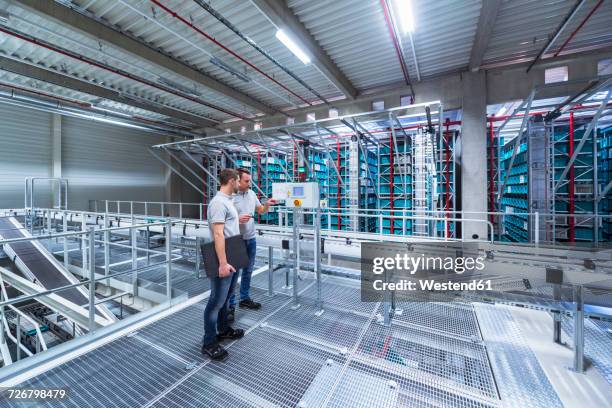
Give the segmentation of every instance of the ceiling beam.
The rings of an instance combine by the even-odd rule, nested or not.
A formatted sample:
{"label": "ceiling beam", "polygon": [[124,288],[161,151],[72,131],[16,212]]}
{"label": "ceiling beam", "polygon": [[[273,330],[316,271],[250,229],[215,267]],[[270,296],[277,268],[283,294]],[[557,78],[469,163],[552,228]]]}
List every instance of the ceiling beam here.
{"label": "ceiling beam", "polygon": [[2,56],[0,56],[0,70],[10,72],[66,88],[131,106],[158,113],[167,116],[187,121],[199,126],[210,127],[215,127],[219,124],[217,122],[168,107],[161,106],[153,103],[149,104],[140,99],[133,99],[117,91],[110,89],[38,66],[32,65]]}
{"label": "ceiling beam", "polygon": [[212,90],[223,94],[266,114],[275,114],[277,110],[247,95],[188,65],[175,59],[159,50],[112,27],[100,21],[90,17],[76,10],[53,1],[27,0],[19,0],[19,5],[46,17],[54,19],[61,25],[69,26],[97,40],[102,41],[142,59],[166,69],[173,73],[180,75]]}
{"label": "ceiling beam", "polygon": [[477,30],[471,52],[469,66],[469,71],[477,71],[479,68],[485,53],[488,46],[489,40],[493,32],[498,13],[502,4],[502,0],[487,0],[483,2],[477,26]]}
{"label": "ceiling beam", "polygon": [[309,56],[312,62],[347,98],[351,100],[355,99],[357,95],[357,91],[348,79],[339,69],[325,52],[321,48],[314,38],[305,27],[293,13],[284,0],[250,0],[276,27],[284,30],[289,33],[299,47],[303,49]]}
{"label": "ceiling beam", "polygon": [[577,13],[586,0],[578,0],[559,26],[558,27],[552,37],[549,37],[549,41],[547,43],[539,52],[535,58],[528,67],[526,71],[529,72],[532,68],[542,57],[549,49],[553,45],[557,39],[569,24],[570,22]]}

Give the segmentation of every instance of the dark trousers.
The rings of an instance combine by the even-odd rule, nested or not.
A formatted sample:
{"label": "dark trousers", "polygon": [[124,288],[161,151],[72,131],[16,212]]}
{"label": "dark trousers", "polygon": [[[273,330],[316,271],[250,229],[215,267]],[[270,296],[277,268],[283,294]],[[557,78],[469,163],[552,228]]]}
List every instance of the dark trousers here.
{"label": "dark trousers", "polygon": [[216,341],[216,337],[217,333],[223,333],[228,330],[229,326],[227,319],[229,304],[229,296],[234,290],[238,276],[238,272],[234,272],[230,276],[222,278],[218,277],[210,278],[211,282],[211,293],[206,307],[204,311],[204,333],[203,344],[208,345]]}
{"label": "dark trousers", "polygon": [[[249,263],[247,267],[240,270],[241,277],[240,290],[239,289],[240,296],[240,300],[246,300],[250,298],[250,290],[251,278],[254,267],[256,255],[256,238],[251,238],[253,239],[244,240],[246,246],[247,252],[249,259]],[[237,303],[235,294],[233,290],[230,293],[230,298],[229,305],[233,307]]]}

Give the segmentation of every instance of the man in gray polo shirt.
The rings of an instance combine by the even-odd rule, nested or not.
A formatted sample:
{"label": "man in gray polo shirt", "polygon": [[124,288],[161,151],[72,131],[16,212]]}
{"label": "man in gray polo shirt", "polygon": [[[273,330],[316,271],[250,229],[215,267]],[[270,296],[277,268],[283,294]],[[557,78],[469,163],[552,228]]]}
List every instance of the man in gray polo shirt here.
{"label": "man in gray polo shirt", "polygon": [[204,334],[202,352],[214,360],[224,360],[229,354],[219,343],[224,340],[235,340],[244,336],[244,330],[231,328],[228,323],[228,312],[229,296],[234,290],[238,275],[234,267],[228,263],[225,246],[225,238],[240,235],[238,213],[232,201],[232,194],[237,191],[238,175],[234,169],[224,169],[219,173],[220,189],[208,205],[207,218],[211,234],[214,241],[215,250],[219,263],[218,276],[211,277],[211,290],[207,305],[204,312]]}
{"label": "man in gray polo shirt", "polygon": [[[249,171],[242,168],[238,170],[239,177],[237,193],[233,197],[233,202],[239,214],[240,232],[245,242],[249,259],[249,264],[247,268],[241,269],[241,275],[239,308],[258,309],[262,306],[251,299],[249,294],[251,278],[255,261],[256,251],[256,233],[254,219],[254,213],[263,214],[268,211],[269,207],[277,202],[273,199],[269,199],[263,206],[254,191],[251,188],[252,182],[252,178]],[[230,298],[229,321],[233,320],[236,302],[236,296],[233,292]]]}

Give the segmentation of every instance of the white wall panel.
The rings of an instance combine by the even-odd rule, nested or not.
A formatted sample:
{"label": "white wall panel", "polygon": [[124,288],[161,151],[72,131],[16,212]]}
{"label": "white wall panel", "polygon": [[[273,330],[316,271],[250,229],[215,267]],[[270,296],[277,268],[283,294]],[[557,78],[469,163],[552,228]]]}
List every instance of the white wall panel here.
{"label": "white wall panel", "polygon": [[165,193],[165,167],[149,153],[148,147],[165,141],[164,137],[120,126],[68,117],[62,117],[62,176],[69,179],[69,207],[73,209],[88,209],[88,200],[100,199],[146,201],[163,201]]}
{"label": "white wall panel", "polygon": [[[29,176],[36,177],[50,177],[52,157],[51,140],[51,114],[35,110],[12,106],[4,103],[0,103],[0,208],[24,208],[24,179]],[[50,192],[46,181],[39,184],[38,194],[35,193],[35,206],[49,206],[51,201]]]}

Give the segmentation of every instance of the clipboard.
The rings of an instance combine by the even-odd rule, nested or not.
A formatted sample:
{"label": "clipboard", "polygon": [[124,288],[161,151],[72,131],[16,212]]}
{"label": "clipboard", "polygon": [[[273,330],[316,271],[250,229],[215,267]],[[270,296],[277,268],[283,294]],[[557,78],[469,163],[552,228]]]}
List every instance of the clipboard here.
{"label": "clipboard", "polygon": [[[225,239],[225,250],[228,263],[234,267],[237,271],[242,268],[246,268],[249,263],[249,259],[245,243],[241,235],[236,235]],[[214,244],[214,241],[212,241],[201,245],[201,249],[204,267],[207,277],[218,277],[219,263]]]}

